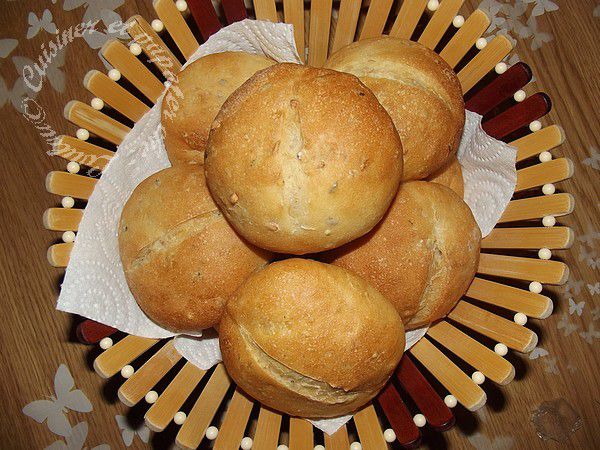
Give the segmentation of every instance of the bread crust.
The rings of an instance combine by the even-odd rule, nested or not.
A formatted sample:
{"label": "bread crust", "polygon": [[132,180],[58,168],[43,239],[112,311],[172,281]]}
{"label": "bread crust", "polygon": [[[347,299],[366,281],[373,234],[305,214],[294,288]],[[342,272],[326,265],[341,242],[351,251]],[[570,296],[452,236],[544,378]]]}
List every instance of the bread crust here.
{"label": "bread crust", "polygon": [[211,198],[206,186],[201,166],[194,164],[184,164],[171,168],[165,169],[149,177],[137,186],[124,207],[119,224],[119,250],[126,278],[133,295],[144,312],[159,325],[175,332],[195,333],[218,324],[221,317],[226,297],[232,293],[251,272],[264,265],[270,256],[267,252],[257,249],[240,238],[226,221]]}
{"label": "bread crust", "polygon": [[450,157],[457,151],[465,121],[465,110],[460,84],[454,72],[441,57],[423,45],[407,40],[386,36],[356,41],[341,49],[329,58],[325,67],[354,74],[373,92],[392,118],[402,141],[404,150],[404,180],[424,179],[441,168]]}
{"label": "bread crust", "polygon": [[456,157],[451,157],[449,161],[439,170],[428,178],[428,181],[438,183],[450,188],[462,199],[464,198],[464,183],[461,165]]}
{"label": "bread crust", "polygon": [[404,332],[401,320],[391,304],[376,290],[361,278],[341,268],[306,259],[289,259],[273,263],[252,275],[229,300],[219,329],[221,349],[225,365],[230,375],[242,389],[267,406],[292,415],[315,418],[339,416],[354,411],[375,396],[388,379],[403,353],[405,342]]}
{"label": "bread crust", "polygon": [[324,260],[352,271],[364,278],[379,290],[396,308],[403,320],[406,329],[414,329],[431,323],[443,317],[452,309],[471,283],[478,265],[480,249],[481,233],[468,206],[451,189],[436,183],[415,181],[403,183],[394,202],[385,217],[371,233],[349,244],[324,255]]}
{"label": "bread crust", "polygon": [[170,86],[165,95],[161,110],[161,116],[165,139],[165,145],[171,164],[191,162],[203,163],[203,155],[211,124],[227,97],[256,72],[274,64],[274,61],[262,56],[241,52],[224,52],[205,56],[193,62],[177,75],[177,81]]}
{"label": "bread crust", "polygon": [[226,101],[212,126],[205,161],[207,181],[216,202],[237,231],[255,245],[277,252],[299,254],[317,252],[339,246],[368,232],[382,217],[396,193],[402,173],[402,146],[391,119],[372,93],[354,76],[333,71],[292,64],[278,64],[256,74]]}

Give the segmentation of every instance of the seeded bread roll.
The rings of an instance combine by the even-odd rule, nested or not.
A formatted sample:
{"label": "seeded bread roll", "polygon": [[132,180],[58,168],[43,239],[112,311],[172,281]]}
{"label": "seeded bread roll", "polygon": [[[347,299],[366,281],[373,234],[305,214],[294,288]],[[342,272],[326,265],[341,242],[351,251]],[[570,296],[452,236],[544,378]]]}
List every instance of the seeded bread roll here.
{"label": "seeded bread roll", "polygon": [[294,64],[278,64],[256,74],[228,98],[213,124],[207,148],[205,166],[208,185],[218,205],[238,232],[257,246],[281,253],[304,254],[334,248],[365,234],[381,219],[395,195],[402,175],[402,146],[391,119],[372,93],[354,76],[333,71]]}
{"label": "seeded bread roll", "polygon": [[220,319],[224,305],[224,299],[236,289],[250,273],[265,264],[269,255],[244,242],[229,225],[214,203],[206,186],[201,166],[193,164],[184,164],[171,168],[165,169],[151,176],[138,185],[126,203],[121,216],[119,228],[119,247],[126,278],[133,295],[144,312],[159,325],[175,332],[194,333],[217,324]]}
{"label": "seeded bread roll", "polygon": [[452,157],[444,167],[434,174],[429,177],[428,181],[434,182],[450,188],[462,199],[464,198],[464,183],[461,166],[456,157]]}
{"label": "seeded bread roll", "polygon": [[324,67],[354,74],[373,92],[392,118],[402,141],[404,150],[404,180],[424,179],[441,168],[450,157],[457,151],[465,120],[465,110],[460,83],[454,72],[442,58],[423,45],[407,40],[386,36],[358,41],[338,51],[328,61]]}
{"label": "seeded bread roll", "polygon": [[445,316],[454,306],[470,285],[477,269],[479,257],[481,233],[468,206],[451,189],[436,183],[416,181],[403,183],[393,204],[385,217],[371,233],[326,255],[325,260],[354,272],[375,286],[396,308],[403,320],[406,329],[414,329],[428,324]]}
{"label": "seeded bread roll", "polygon": [[362,279],[341,268],[305,259],[289,259],[273,263],[252,275],[229,300],[219,330],[221,351],[226,368],[233,379],[242,389],[265,405],[294,416],[314,418],[338,416],[352,412],[374,397],[386,382],[399,361],[404,351],[405,337],[401,319],[390,303],[375,289]]}
{"label": "seeded bread roll", "polygon": [[203,163],[203,155],[211,124],[227,97],[256,72],[273,64],[273,61],[265,57],[241,52],[224,52],[201,57],[177,74],[177,81],[172,84],[166,93],[162,105],[161,117],[165,135],[164,142],[171,164],[191,161]]}

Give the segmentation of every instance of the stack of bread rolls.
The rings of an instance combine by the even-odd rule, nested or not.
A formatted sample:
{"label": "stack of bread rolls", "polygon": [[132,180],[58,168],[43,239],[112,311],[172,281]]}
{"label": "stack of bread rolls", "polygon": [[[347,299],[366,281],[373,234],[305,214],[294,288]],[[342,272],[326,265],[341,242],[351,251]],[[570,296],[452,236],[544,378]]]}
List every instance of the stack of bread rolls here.
{"label": "stack of bread rolls", "polygon": [[194,334],[212,326],[218,330],[223,359],[229,374],[240,387],[268,407],[299,417],[326,418],[354,412],[375,396],[388,380],[404,352],[405,330],[426,326],[445,316],[469,287],[477,267],[481,235],[469,207],[462,201],[463,181],[456,154],[465,118],[460,86],[453,71],[435,53],[418,44],[395,38],[384,37],[356,42],[334,54],[324,68],[277,63],[261,56],[230,52],[206,56],[189,65],[165,94],[161,111],[166,150],[173,167],[156,173],[138,185],[123,209],[119,232],[121,258],[129,287],[142,310],[159,325],[175,332]]}

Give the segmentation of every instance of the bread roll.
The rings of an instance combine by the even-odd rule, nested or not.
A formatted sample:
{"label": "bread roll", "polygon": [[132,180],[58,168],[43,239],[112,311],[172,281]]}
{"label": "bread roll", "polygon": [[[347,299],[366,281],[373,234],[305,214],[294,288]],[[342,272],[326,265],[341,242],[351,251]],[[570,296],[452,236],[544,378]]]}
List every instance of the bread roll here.
{"label": "bread roll", "polygon": [[138,185],[126,203],[121,216],[119,228],[119,248],[128,285],[141,308],[156,323],[174,332],[191,333],[213,326],[220,320],[225,298],[233,292],[251,272],[265,264],[269,255],[244,242],[234,231],[223,217],[211,198],[206,186],[201,166],[186,164],[163,170],[151,176]]}
{"label": "bread roll", "polygon": [[213,124],[207,148],[205,167],[208,185],[217,203],[237,231],[255,245],[278,252],[297,254],[317,252],[344,244],[368,232],[382,217],[396,193],[402,173],[402,151],[401,142],[390,118],[373,94],[354,76],[333,71],[292,64],[278,64],[256,74],[226,101]]}
{"label": "bread roll", "polygon": [[272,65],[274,61],[261,56],[240,52],[225,52],[205,56],[192,63],[178,74],[177,81],[170,86],[165,95],[162,105],[161,117],[165,135],[165,145],[171,164],[193,161],[203,163],[203,154],[211,124],[226,98],[257,71]]}
{"label": "bread roll", "polygon": [[462,168],[456,157],[451,157],[447,164],[438,171],[429,177],[428,181],[438,183],[450,188],[462,199],[464,198],[464,181],[462,175]]}
{"label": "bread roll", "polygon": [[364,280],[341,268],[305,259],[289,259],[273,263],[252,275],[229,300],[219,330],[221,351],[226,368],[233,379],[242,389],[265,405],[294,416],[314,418],[339,416],[354,411],[375,396],[388,379],[403,354],[405,337],[401,320],[391,304],[376,290]]}
{"label": "bread roll", "polygon": [[468,206],[451,189],[436,183],[415,181],[403,183],[393,204],[385,217],[371,233],[326,255],[326,260],[352,271],[366,279],[393,303],[402,318],[406,329],[414,329],[428,324],[443,317],[452,309],[471,283],[478,265],[481,233]]}
{"label": "bread roll", "polygon": [[424,179],[442,167],[448,158],[456,153],[462,133],[465,119],[465,111],[460,83],[454,72],[441,57],[426,47],[415,42],[386,36],[362,40],[341,49],[330,58],[325,67],[354,74],[372,91],[391,116],[402,140],[404,151],[404,180]]}

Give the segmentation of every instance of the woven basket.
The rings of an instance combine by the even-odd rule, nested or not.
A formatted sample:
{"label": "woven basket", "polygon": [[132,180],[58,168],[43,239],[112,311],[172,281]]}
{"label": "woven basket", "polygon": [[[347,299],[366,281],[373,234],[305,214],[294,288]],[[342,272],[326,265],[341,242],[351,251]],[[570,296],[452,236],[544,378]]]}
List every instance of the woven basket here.
{"label": "woven basket", "polygon": [[[285,417],[256,403],[233,385],[222,364],[206,372],[183,360],[173,347],[173,341],[126,336],[109,327],[87,320],[78,325],[81,341],[101,344],[104,350],[93,364],[100,377],[108,378],[120,373],[127,379],[118,390],[120,400],[131,407],[144,400],[150,404],[145,415],[146,424],[154,431],[163,431],[173,420],[180,426],[175,442],[183,448],[210,447],[217,449],[238,449],[244,437],[252,438],[254,449],[274,449],[283,444],[294,450],[309,450],[320,444],[327,449],[348,449],[351,441],[360,441],[363,449],[376,450],[396,446],[415,446],[422,438],[417,423],[443,432],[455,423],[451,408],[458,402],[470,411],[483,407],[487,396],[479,385],[485,377],[503,386],[513,380],[515,368],[503,357],[508,349],[523,353],[531,351],[537,344],[537,335],[521,324],[527,316],[542,320],[552,312],[552,300],[540,294],[541,284],[565,284],[569,268],[563,263],[549,259],[551,249],[566,249],[573,243],[572,229],[555,225],[554,217],[572,213],[575,202],[569,193],[556,193],[553,183],[572,177],[573,165],[567,158],[549,158],[548,152],[563,143],[563,133],[557,125],[542,127],[537,120],[549,112],[551,105],[548,96],[540,92],[523,99],[522,92],[515,96],[533,77],[528,66],[520,62],[509,68],[501,61],[513,50],[509,40],[501,35],[488,42],[481,38],[491,21],[480,9],[465,19],[457,15],[464,1],[390,0],[342,0],[334,5],[331,0],[283,0],[283,5],[272,0],[255,0],[253,6],[244,5],[243,0],[223,0],[215,10],[210,0],[154,0],[157,18],[150,23],[138,15],[129,20],[130,36],[146,35],[146,39],[129,48],[118,41],[107,42],[101,53],[114,68],[108,75],[93,70],[86,75],[84,85],[95,96],[90,105],[72,100],[65,109],[65,118],[80,127],[76,137],[62,136],[59,143],[71,145],[77,151],[62,157],[101,171],[132,126],[162,94],[165,72],[179,69],[203,41],[226,24],[248,18],[293,23],[299,52],[310,65],[321,66],[330,53],[357,39],[387,34],[413,39],[438,52],[458,74],[468,109],[483,115],[485,132],[518,148],[517,190],[497,226],[483,241],[477,277],[457,307],[406,354],[387,387],[333,436],[324,435],[303,419]],[[47,174],[47,191],[65,197],[62,208],[49,208],[44,215],[44,226],[50,230],[77,231],[85,203],[94,189],[96,178],[58,171]],[[55,267],[67,267],[72,241],[50,246],[47,259]],[[166,58],[151,66],[144,55],[160,47]],[[206,437],[208,426],[218,426],[216,441],[213,427]],[[74,209],[69,197],[77,199]]]}

